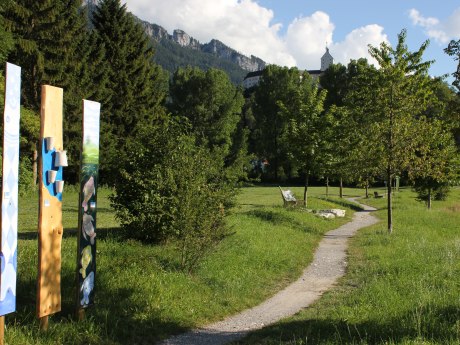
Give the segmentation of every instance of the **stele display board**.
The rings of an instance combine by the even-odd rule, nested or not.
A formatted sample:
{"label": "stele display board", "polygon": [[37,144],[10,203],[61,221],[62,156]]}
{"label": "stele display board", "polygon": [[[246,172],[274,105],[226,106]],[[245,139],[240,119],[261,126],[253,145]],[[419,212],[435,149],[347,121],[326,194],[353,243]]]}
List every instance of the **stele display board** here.
{"label": "stele display board", "polygon": [[79,219],[78,225],[77,268],[78,285],[77,288],[77,308],[82,309],[94,304],[94,291],[96,268],[96,204],[98,177],[99,155],[99,131],[100,103],[86,100],[83,100],[83,135],[80,178]]}
{"label": "stele display board", "polygon": [[39,235],[38,256],[37,314],[39,318],[61,311],[61,245],[63,233],[62,218],[62,191],[59,187],[63,180],[63,160],[61,156],[63,149],[62,115],[63,109],[63,89],[51,86],[45,85],[42,88],[41,103],[40,158],[39,171],[39,220],[38,231]]}
{"label": "stele display board", "polygon": [[1,251],[0,255],[1,263],[0,290],[0,316],[14,312],[16,308],[16,283],[17,261],[18,205],[18,182],[19,148],[20,108],[20,97],[21,67],[8,63],[6,64],[5,95],[5,103],[3,123],[2,193],[1,232]]}

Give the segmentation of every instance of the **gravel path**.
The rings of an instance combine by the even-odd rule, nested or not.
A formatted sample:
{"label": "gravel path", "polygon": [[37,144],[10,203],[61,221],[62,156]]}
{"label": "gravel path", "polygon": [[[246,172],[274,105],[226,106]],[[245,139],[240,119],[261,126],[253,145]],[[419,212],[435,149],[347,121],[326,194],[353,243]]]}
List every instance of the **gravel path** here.
{"label": "gravel path", "polygon": [[[216,323],[167,339],[160,344],[165,345],[214,345],[225,344],[242,338],[250,332],[276,322],[283,318],[293,315],[307,307],[319,298],[324,292],[332,287],[338,279],[344,275],[347,266],[346,255],[348,238],[352,237],[359,229],[377,223],[378,219],[369,213],[375,209],[366,205],[360,205],[365,209],[355,213],[352,221],[334,230],[327,232],[316,250],[313,261],[304,271],[299,279],[269,299],[259,305]],[[355,199],[348,199],[354,201]]]}

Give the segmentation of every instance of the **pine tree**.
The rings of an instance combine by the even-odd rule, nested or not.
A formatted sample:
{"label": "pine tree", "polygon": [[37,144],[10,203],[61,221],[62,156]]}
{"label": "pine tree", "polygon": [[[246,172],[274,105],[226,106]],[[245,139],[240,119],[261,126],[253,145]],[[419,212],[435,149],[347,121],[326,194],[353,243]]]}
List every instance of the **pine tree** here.
{"label": "pine tree", "polygon": [[92,63],[91,59],[85,59],[88,37],[87,22],[79,0],[42,0],[38,1],[24,0],[8,1],[2,9],[5,25],[15,38],[15,48],[9,57],[11,61],[22,67],[23,102],[25,106],[38,112],[40,105],[40,91],[41,85],[48,84],[59,87],[64,88],[64,147],[68,150],[70,167],[67,171],[67,179],[73,183],[76,179],[76,173],[79,162],[79,149],[81,137],[81,128],[82,98],[86,98],[89,94],[91,81],[81,77],[88,74],[86,71]]}
{"label": "pine tree", "polygon": [[135,22],[131,14],[127,13],[125,5],[121,5],[119,0],[102,0],[93,14],[93,23],[95,32],[97,36],[97,46],[104,47],[105,55],[102,67],[107,69],[106,97],[111,100],[102,106],[101,113],[101,146],[105,148],[101,153],[101,174],[107,183],[114,183],[116,178],[120,156],[121,148],[127,138],[135,136],[136,128],[145,124],[150,124],[165,114],[162,106],[167,92],[167,80],[160,67],[154,64],[152,59],[154,52],[140,25]]}

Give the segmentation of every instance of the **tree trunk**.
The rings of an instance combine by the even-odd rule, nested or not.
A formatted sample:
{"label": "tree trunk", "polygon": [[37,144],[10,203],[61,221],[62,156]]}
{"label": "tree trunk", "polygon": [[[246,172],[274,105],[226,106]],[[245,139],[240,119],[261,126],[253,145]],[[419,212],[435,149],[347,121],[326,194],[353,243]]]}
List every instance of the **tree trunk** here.
{"label": "tree trunk", "polygon": [[432,202],[431,193],[431,188],[429,188],[428,191],[428,196],[427,205],[428,209],[431,209]]}
{"label": "tree trunk", "polygon": [[33,182],[32,180],[33,186],[36,186],[38,181],[37,180],[37,172],[38,158],[38,154],[37,150],[34,150],[33,155],[32,169],[33,171]]}
{"label": "tree trunk", "polygon": [[304,206],[307,207],[308,203],[308,191],[309,177],[309,173],[306,173],[305,183],[304,188]]}
{"label": "tree trunk", "polygon": [[326,181],[326,198],[328,198],[329,194],[329,179],[327,176]]}
{"label": "tree trunk", "polygon": [[390,235],[393,231],[392,214],[392,185],[391,176],[392,175],[388,174],[387,185],[387,207],[388,213],[387,211],[388,219],[388,232]]}
{"label": "tree trunk", "polygon": [[340,179],[340,185],[339,194],[340,198],[343,198],[343,180],[341,176]]}
{"label": "tree trunk", "polygon": [[369,197],[369,185],[366,181],[365,190],[365,196],[367,200]]}

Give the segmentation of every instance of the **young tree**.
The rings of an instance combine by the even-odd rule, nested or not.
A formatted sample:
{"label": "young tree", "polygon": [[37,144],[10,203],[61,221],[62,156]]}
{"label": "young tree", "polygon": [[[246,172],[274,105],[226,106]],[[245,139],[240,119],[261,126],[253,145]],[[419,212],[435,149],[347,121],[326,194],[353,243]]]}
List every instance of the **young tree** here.
{"label": "young tree", "polygon": [[419,119],[417,136],[418,138],[417,148],[409,171],[409,176],[414,182],[414,187],[418,194],[418,199],[426,202],[428,209],[430,209],[432,204],[432,199],[440,200],[446,198],[450,183],[458,176],[459,161],[458,160],[458,153],[453,138],[452,133],[446,123],[438,119],[431,119],[423,118]]}
{"label": "young tree", "polygon": [[387,183],[388,232],[392,233],[393,229],[392,206],[392,180],[403,171],[409,168],[411,159],[415,152],[417,127],[416,118],[425,111],[432,92],[429,86],[428,69],[432,61],[423,62],[422,57],[429,42],[424,42],[418,51],[410,52],[405,42],[407,33],[404,29],[398,36],[398,42],[395,49],[383,42],[379,47],[370,46],[369,51],[372,57],[376,59],[380,67],[371,78],[362,78],[359,87],[352,91],[350,99],[353,109],[363,118],[368,117],[366,126],[361,127],[372,144],[369,148],[372,155],[379,158],[379,165]]}
{"label": "young tree", "polygon": [[160,242],[173,239],[177,246],[182,269],[191,272],[198,262],[227,233],[224,218],[225,214],[224,209],[233,204],[235,193],[234,184],[229,184],[222,174],[223,161],[215,158],[208,148],[196,145],[195,138],[185,133],[184,124],[178,119],[166,119],[154,125],[143,126],[137,131],[138,139],[129,141],[126,147],[128,159],[121,166],[120,180],[115,186],[116,194],[112,199],[112,204],[123,227],[127,230],[126,235],[144,242]]}
{"label": "young tree", "polygon": [[311,174],[321,172],[321,167],[324,167],[328,159],[329,152],[327,147],[329,142],[330,136],[326,134],[327,125],[325,119],[321,117],[326,92],[319,89],[317,83],[312,80],[308,73],[302,73],[295,84],[296,88],[292,92],[288,99],[279,100],[277,104],[280,110],[281,117],[286,123],[286,128],[280,139],[281,144],[284,148],[292,167],[299,170],[305,176],[304,191],[304,202],[306,207],[308,204],[308,194],[309,178]]}

